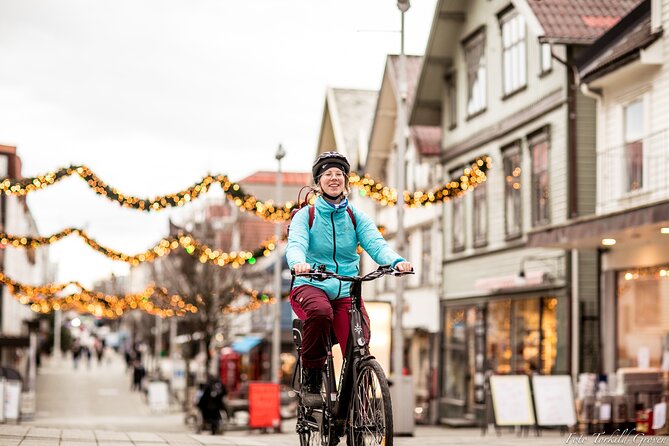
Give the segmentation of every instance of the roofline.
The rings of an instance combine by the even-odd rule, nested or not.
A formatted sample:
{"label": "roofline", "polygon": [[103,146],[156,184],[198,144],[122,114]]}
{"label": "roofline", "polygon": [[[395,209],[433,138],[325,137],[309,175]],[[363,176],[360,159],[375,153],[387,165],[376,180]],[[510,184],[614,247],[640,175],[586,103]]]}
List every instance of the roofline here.
{"label": "roofline", "polygon": [[516,9],[525,17],[526,23],[529,28],[536,36],[541,37],[545,35],[545,31],[543,27],[527,1],[528,0],[511,0],[511,2]]}
{"label": "roofline", "polygon": [[[429,56],[428,51],[432,45],[435,38],[436,30],[439,20],[442,5],[445,0],[438,0],[435,9],[428,39],[423,57],[425,62]],[[415,117],[416,109],[419,102],[417,99],[420,91],[425,81],[426,72],[425,68],[426,64],[423,63],[416,86],[412,108],[409,112],[407,118],[407,122],[410,126]]]}
{"label": "roofline", "polygon": [[[367,155],[364,166],[368,166],[369,157],[371,153],[371,146],[373,137],[375,133],[376,125],[378,116],[382,93],[383,86],[383,82],[388,72],[391,68],[390,55],[387,55],[386,60],[385,68],[383,73],[381,85],[378,92],[378,96],[374,113],[371,127],[367,143],[368,148]],[[391,83],[393,86],[394,97],[397,98],[393,79],[390,76]]]}
{"label": "roofline", "polygon": [[627,29],[634,25],[648,13],[650,13],[651,0],[644,0],[636,6],[636,7],[602,35],[575,60],[576,67],[580,71],[596,57],[600,55],[605,50],[613,43],[621,37],[621,30]]}
{"label": "roofline", "polygon": [[329,104],[330,112],[330,118],[333,130],[336,147],[331,149],[341,152],[343,147],[344,155],[350,158],[350,154],[348,153],[348,149],[345,144],[345,140],[339,117],[339,112],[334,92],[335,89],[330,87],[327,91],[327,100]]}

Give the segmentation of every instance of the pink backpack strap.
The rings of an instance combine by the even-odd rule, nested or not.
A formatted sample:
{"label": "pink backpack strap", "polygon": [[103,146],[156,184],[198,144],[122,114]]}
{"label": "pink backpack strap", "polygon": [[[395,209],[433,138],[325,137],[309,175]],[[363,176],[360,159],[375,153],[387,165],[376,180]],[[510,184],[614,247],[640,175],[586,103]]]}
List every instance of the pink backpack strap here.
{"label": "pink backpack strap", "polygon": [[[311,205],[309,205],[309,217],[308,221],[309,225],[309,229],[311,229],[312,228],[315,217],[315,207]],[[355,216],[351,208],[347,206],[346,210],[351,220],[355,231],[357,228],[357,224]]]}

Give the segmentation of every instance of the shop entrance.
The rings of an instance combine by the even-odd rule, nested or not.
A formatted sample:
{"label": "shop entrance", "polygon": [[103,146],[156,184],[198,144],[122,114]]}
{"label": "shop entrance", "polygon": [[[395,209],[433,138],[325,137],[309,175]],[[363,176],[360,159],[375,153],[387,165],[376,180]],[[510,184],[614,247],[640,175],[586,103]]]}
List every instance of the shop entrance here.
{"label": "shop entrance", "polygon": [[450,425],[462,425],[475,424],[477,411],[483,400],[483,382],[484,352],[485,346],[484,307],[477,305],[446,307],[444,334],[445,334],[445,345],[444,356],[445,368],[443,376],[442,399],[442,423]]}

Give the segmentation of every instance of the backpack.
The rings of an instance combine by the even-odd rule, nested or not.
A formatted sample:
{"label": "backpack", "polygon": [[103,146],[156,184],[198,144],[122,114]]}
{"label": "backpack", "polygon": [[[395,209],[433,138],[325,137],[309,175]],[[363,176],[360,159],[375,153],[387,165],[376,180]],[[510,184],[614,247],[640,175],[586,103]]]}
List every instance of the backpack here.
{"label": "backpack", "polygon": [[[310,230],[312,228],[315,217],[315,207],[309,204],[309,197],[314,191],[311,187],[305,186],[300,190],[298,194],[297,205],[291,212],[288,222],[287,235],[289,235],[289,231],[290,223],[295,214],[305,206],[309,206],[309,211],[308,224]],[[357,228],[357,222],[354,214],[351,208],[347,206],[346,210],[352,222],[355,231]],[[302,192],[305,188],[309,189],[302,201],[300,201],[301,196]]]}

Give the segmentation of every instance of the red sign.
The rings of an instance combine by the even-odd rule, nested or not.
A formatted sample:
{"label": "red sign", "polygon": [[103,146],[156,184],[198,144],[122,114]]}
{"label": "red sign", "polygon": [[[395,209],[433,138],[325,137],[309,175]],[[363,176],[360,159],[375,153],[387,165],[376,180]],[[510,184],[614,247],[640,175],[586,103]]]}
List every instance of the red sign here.
{"label": "red sign", "polygon": [[280,427],[281,418],[280,417],[280,393],[278,384],[263,382],[251,382],[249,385],[249,428],[276,428]]}

